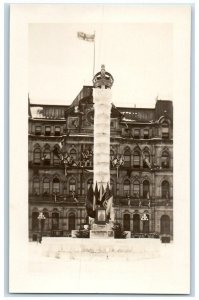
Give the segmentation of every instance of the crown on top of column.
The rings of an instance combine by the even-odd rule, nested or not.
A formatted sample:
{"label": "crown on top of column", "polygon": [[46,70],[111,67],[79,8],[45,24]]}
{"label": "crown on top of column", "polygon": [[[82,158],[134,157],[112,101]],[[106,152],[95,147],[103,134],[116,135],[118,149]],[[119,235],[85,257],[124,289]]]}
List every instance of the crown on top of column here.
{"label": "crown on top of column", "polygon": [[101,65],[101,71],[96,74],[93,79],[93,84],[95,88],[111,88],[113,84],[114,80],[112,75],[110,73],[106,72],[105,67],[105,65]]}

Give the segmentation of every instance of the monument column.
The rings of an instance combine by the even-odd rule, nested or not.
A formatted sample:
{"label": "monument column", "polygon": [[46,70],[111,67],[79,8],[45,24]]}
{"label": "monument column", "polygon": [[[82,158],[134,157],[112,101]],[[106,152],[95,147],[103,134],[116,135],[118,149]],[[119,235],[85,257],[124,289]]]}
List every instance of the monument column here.
{"label": "monument column", "polygon": [[111,100],[112,98],[111,87],[113,83],[113,78],[111,74],[105,71],[105,67],[103,64],[101,67],[101,71],[94,76],[93,81],[94,88],[93,89],[94,114],[94,187],[97,181],[99,187],[102,183],[105,189],[107,183],[110,183],[110,130],[111,108]]}

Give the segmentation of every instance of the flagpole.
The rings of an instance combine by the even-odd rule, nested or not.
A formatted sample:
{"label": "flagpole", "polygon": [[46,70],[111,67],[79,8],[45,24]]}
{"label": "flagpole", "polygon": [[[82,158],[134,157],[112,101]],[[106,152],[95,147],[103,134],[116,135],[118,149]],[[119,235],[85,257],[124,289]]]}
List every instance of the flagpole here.
{"label": "flagpole", "polygon": [[94,47],[93,60],[93,78],[95,74],[95,30],[94,33]]}

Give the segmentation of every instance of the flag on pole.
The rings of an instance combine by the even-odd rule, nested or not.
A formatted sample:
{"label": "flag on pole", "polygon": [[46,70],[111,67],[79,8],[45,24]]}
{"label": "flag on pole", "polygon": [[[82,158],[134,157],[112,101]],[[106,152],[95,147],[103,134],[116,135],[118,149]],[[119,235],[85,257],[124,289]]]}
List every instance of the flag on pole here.
{"label": "flag on pole", "polygon": [[93,209],[93,196],[94,196],[92,184],[91,183],[87,192],[86,205],[87,215],[92,218],[96,217],[95,216],[95,211]]}
{"label": "flag on pole", "polygon": [[78,38],[82,40],[84,40],[90,42],[94,42],[95,40],[95,34],[87,34],[83,32],[78,32],[77,35]]}
{"label": "flag on pole", "polygon": [[102,182],[100,187],[99,194],[99,202],[101,203],[103,197],[105,193],[104,188]]}
{"label": "flag on pole", "polygon": [[109,186],[108,182],[107,185],[106,190],[103,196],[102,197],[102,198],[101,202],[103,206],[106,210],[106,212],[107,216],[110,212],[110,210],[112,206],[113,196],[109,187]]}
{"label": "flag on pole", "polygon": [[99,196],[99,192],[97,184],[97,180],[96,182],[94,194],[93,203],[93,210],[95,210],[96,206],[96,205],[98,202]]}

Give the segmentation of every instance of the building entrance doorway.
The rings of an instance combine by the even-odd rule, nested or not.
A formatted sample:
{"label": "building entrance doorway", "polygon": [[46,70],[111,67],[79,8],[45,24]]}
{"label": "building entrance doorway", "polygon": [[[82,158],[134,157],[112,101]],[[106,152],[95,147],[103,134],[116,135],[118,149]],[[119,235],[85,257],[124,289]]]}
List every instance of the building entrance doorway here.
{"label": "building entrance doorway", "polygon": [[123,219],[123,229],[126,231],[130,231],[130,214],[124,214]]}
{"label": "building entrance doorway", "polygon": [[136,233],[140,233],[140,215],[138,214],[134,214],[133,219],[133,232]]}
{"label": "building entrance doorway", "polygon": [[71,231],[71,230],[75,230],[75,214],[74,213],[70,213],[69,218],[68,222],[69,221],[68,229]]}
{"label": "building entrance doorway", "polygon": [[170,219],[168,215],[163,215],[161,218],[160,222],[161,224],[161,234],[170,234]]}
{"label": "building entrance doorway", "polygon": [[149,233],[149,216],[147,213],[146,216],[148,220],[144,220],[143,223],[143,233]]}

